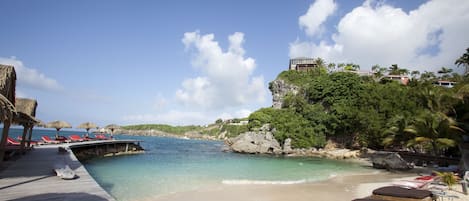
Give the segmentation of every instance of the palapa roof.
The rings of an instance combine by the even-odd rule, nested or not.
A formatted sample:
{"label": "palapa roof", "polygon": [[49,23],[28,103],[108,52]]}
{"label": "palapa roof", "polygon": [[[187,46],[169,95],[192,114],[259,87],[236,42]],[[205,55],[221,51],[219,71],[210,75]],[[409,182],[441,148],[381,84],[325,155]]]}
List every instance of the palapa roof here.
{"label": "palapa roof", "polygon": [[16,105],[15,107],[18,114],[14,119],[14,122],[21,125],[27,125],[25,124],[33,125],[37,123],[38,121],[35,117],[37,105],[38,105],[36,100],[32,99],[22,98],[16,98]]}
{"label": "palapa roof", "polygon": [[16,78],[16,73],[13,66],[5,65],[0,64],[0,121],[3,122],[7,120],[12,120],[13,116],[16,115],[15,107],[15,100]]}
{"label": "palapa roof", "polygon": [[15,70],[13,66],[0,64],[0,93],[6,98],[14,105],[15,105],[15,100],[16,80],[16,74]]}
{"label": "palapa roof", "polygon": [[0,95],[0,122],[4,122],[8,120],[11,121],[16,114],[16,110],[13,104],[6,98],[1,94]]}

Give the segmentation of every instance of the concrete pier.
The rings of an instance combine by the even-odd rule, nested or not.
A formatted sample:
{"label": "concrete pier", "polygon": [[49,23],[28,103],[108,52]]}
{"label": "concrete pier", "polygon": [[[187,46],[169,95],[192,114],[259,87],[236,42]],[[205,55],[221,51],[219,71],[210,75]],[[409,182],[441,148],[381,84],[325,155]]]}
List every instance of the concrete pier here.
{"label": "concrete pier", "polygon": [[[7,161],[3,163],[0,172],[0,200],[65,200],[69,201],[76,200],[90,200],[94,201],[115,200],[112,196],[105,191],[91,176],[75,155],[71,150],[75,148],[89,147],[93,148],[103,146],[119,146],[113,144],[126,144],[122,141],[114,140],[108,140],[106,141],[96,141],[73,143],[69,143],[54,145],[43,145],[36,147],[18,159],[13,161]],[[53,169],[58,164],[64,164],[70,166],[79,177],[73,180],[63,180],[54,173]],[[59,152],[59,147],[62,147],[67,151],[63,152]],[[120,151],[115,149],[109,149],[109,151]],[[132,143],[128,140],[127,143]]]}

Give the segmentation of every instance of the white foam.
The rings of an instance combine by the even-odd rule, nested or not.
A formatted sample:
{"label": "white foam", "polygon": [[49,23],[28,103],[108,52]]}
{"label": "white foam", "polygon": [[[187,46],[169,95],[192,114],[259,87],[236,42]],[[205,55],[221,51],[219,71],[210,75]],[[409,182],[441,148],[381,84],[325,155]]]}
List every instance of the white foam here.
{"label": "white foam", "polygon": [[307,181],[305,180],[300,180],[282,181],[278,181],[260,180],[223,180],[222,182],[223,184],[232,185],[288,185],[306,183]]}

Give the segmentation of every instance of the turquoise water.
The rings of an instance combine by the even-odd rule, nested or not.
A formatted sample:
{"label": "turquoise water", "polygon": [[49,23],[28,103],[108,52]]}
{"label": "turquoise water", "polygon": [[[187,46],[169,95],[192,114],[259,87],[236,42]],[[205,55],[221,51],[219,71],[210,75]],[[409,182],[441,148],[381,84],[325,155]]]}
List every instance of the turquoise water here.
{"label": "turquoise water", "polygon": [[[310,158],[289,158],[268,156],[248,155],[222,152],[223,143],[216,141],[188,140],[158,137],[149,137],[118,135],[116,139],[131,139],[142,140],[141,144],[145,150],[145,154],[100,158],[82,162],[89,172],[103,188],[118,200],[150,200],[155,197],[171,193],[195,190],[201,188],[209,188],[222,185],[257,184],[284,185],[324,180],[336,175],[352,172],[369,171],[357,164],[330,160]],[[42,130],[36,129],[33,133],[33,139],[39,140],[42,135],[55,136],[55,130]],[[68,136],[72,134],[84,135],[84,131],[65,131],[60,131],[60,135]],[[10,129],[10,136],[15,137],[22,134],[22,129]]]}
{"label": "turquoise water", "polygon": [[140,144],[146,149],[145,154],[114,157],[100,158],[84,162],[87,169],[102,187],[119,200],[150,200],[155,197],[171,193],[195,190],[201,188],[208,188],[220,185],[255,184],[289,184],[311,182],[327,179],[335,175],[350,172],[365,171],[365,169],[356,164],[322,159],[302,158],[290,158],[235,154],[222,152],[222,142],[154,137],[145,137],[127,136],[125,137],[144,141]]}

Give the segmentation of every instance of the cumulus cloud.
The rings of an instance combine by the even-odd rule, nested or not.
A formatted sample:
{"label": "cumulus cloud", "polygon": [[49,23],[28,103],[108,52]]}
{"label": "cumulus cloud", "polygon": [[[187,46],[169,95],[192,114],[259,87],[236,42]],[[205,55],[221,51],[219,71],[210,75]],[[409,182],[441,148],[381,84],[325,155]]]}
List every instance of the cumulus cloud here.
{"label": "cumulus cloud", "polygon": [[310,36],[314,36],[321,33],[322,31],[322,27],[321,25],[325,22],[328,17],[334,13],[337,7],[333,0],[317,0],[312,4],[311,4],[306,14],[303,15],[299,17],[299,26],[304,29],[306,33]]}
{"label": "cumulus cloud", "polygon": [[196,77],[187,79],[183,81],[182,86],[176,93],[176,98],[187,106],[200,107],[206,109],[218,109],[236,107],[257,102],[263,102],[265,98],[266,90],[264,86],[264,78],[261,76],[253,76],[253,72],[256,66],[255,59],[245,56],[245,51],[243,47],[244,39],[244,34],[239,32],[234,33],[228,37],[229,44],[228,50],[224,51],[215,39],[214,34],[209,34],[203,35],[198,32],[188,32],[184,34],[182,41],[188,51],[192,53],[192,64],[198,71],[200,75]]}
{"label": "cumulus cloud", "polygon": [[[366,1],[360,6],[355,8],[340,19],[335,33],[331,36],[332,44],[325,41],[315,41],[311,38],[305,41],[295,41],[290,44],[290,57],[302,56],[321,57],[331,62],[352,62],[359,63],[363,69],[370,69],[372,65],[377,64],[386,66],[397,63],[402,67],[413,70],[421,70],[434,71],[442,66],[451,67],[456,59],[462,54],[469,43],[469,38],[465,36],[469,31],[467,24],[469,20],[469,2],[454,0],[443,1],[433,0],[423,4],[416,9],[408,12],[384,3],[374,3],[374,1]],[[311,35],[306,28],[306,34]],[[317,26],[313,22],[311,26]]]}
{"label": "cumulus cloud", "polygon": [[144,114],[128,115],[123,117],[123,120],[132,124],[135,123],[153,123],[157,122],[161,124],[178,125],[185,125],[189,124],[198,125],[206,124],[208,122],[214,122],[216,118],[212,116],[199,112],[185,111],[172,110],[164,113],[156,114]]}
{"label": "cumulus cloud", "polygon": [[17,76],[17,86],[24,87],[36,89],[48,91],[58,91],[64,88],[56,81],[57,80],[48,77],[42,73],[37,70],[33,68],[26,67],[23,62],[13,57],[7,58],[0,57],[0,64],[13,65],[15,69]]}

